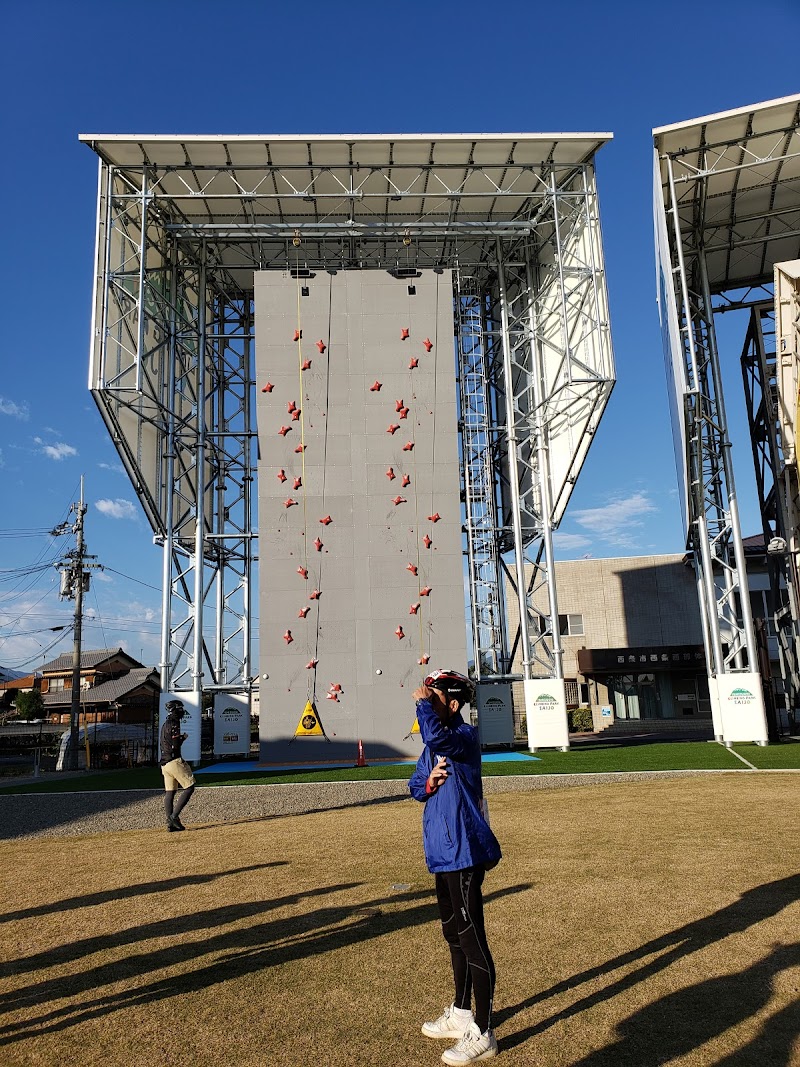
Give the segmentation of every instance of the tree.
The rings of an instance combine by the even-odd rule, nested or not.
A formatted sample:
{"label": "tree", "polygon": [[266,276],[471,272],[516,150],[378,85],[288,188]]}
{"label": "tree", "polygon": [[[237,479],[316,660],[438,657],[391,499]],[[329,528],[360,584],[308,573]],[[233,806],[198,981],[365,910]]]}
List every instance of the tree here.
{"label": "tree", "polygon": [[15,703],[18,717],[24,719],[35,719],[44,717],[45,707],[41,693],[37,688],[29,692],[18,692]]}

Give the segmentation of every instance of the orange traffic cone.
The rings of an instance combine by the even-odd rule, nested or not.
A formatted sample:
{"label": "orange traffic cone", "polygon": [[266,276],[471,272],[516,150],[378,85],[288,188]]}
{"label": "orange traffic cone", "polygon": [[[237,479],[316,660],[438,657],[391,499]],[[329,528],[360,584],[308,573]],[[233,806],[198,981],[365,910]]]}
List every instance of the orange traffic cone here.
{"label": "orange traffic cone", "polygon": [[361,739],[359,739],[358,744],[358,749],[357,760],[354,766],[357,767],[364,767],[368,766],[364,753],[363,743]]}

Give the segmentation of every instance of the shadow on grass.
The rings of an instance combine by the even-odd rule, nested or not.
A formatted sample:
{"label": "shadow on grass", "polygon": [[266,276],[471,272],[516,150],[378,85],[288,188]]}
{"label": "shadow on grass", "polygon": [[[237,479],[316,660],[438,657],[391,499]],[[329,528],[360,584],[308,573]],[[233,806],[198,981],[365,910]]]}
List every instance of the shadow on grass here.
{"label": "shadow on grass", "polygon": [[[546,1000],[641,961],[641,965],[600,990],[578,999],[567,1007],[534,1025],[502,1038],[502,1049],[514,1048],[558,1023],[625,991],[666,969],[674,962],[777,914],[800,899],[800,874],[749,889],[727,907],[652,940],[635,949],[574,975],[526,999],[495,1013],[495,1026],[509,1021],[520,1012]],[[624,1063],[647,1067],[668,1062],[718,1033],[742,1021],[762,1006],[749,995],[733,996],[727,1012],[722,1012],[716,1002],[700,1008],[701,999],[693,1000],[681,991],[644,1008],[621,1026],[622,1031],[630,1025],[635,1036],[623,1038],[625,1056],[621,1055],[619,1043],[580,1061],[580,1067],[596,1067]],[[785,946],[744,973],[753,980],[763,973],[773,977],[780,970],[800,962],[798,946]],[[723,988],[714,984],[729,982],[730,991],[738,991],[743,981],[741,974],[698,984],[693,990],[718,988],[717,995],[722,996]],[[650,1023],[660,1012],[671,1013],[669,1024],[674,1030],[671,1045],[665,1047],[667,1024]],[[683,1047],[681,1031],[691,1034],[690,1017],[697,1023],[697,1041]],[[702,1014],[713,1016],[715,1012],[720,1016],[718,1029],[712,1019],[694,1018]],[[781,1061],[765,1060],[773,1067],[779,1067]],[[729,1064],[751,1062],[759,1062],[731,1060]],[[658,959],[644,961],[658,952]],[[706,1037],[704,1027],[712,1029]],[[631,1022],[641,1018],[646,1022]]]}
{"label": "shadow on grass", "polygon": [[139,883],[110,890],[82,895],[25,909],[0,913],[0,922],[14,921],[113,902],[142,895],[154,894],[211,882],[223,878],[284,865],[288,863],[285,859],[230,870],[193,875],[189,874],[180,877],[155,882]]}
{"label": "shadow on grass", "polygon": [[[260,900],[210,909],[177,917],[172,916],[126,930],[85,938],[29,956],[0,963],[0,977],[10,977],[42,969],[63,965],[99,952],[105,952],[122,945],[134,945],[154,938],[175,937],[199,931],[207,931],[316,897],[357,888],[361,883],[356,882],[324,887],[271,900]],[[16,992],[0,994],[0,1012],[9,1008],[35,1003],[42,997],[56,996],[60,980],[47,980],[32,988],[31,994]],[[190,958],[197,946],[191,952],[186,945],[186,958]],[[179,948],[175,959],[180,960],[182,954]],[[127,962],[120,965],[123,970],[127,967]]]}
{"label": "shadow on grass", "polygon": [[[638,1067],[657,1067],[685,1055],[764,1009],[772,996],[772,983],[779,972],[800,965],[800,943],[775,947],[765,958],[739,972],[706,980],[672,993],[637,1011],[618,1026],[620,1040],[581,1059],[572,1067],[617,1067],[621,1064],[634,1064]],[[717,1067],[741,1067],[791,1067],[800,1019],[800,1005],[794,1002],[765,1021],[758,1035],[745,1046],[716,1063]]]}
{"label": "shadow on grass", "polygon": [[[0,1045],[6,1045],[69,1028],[87,1020],[127,1008],[204,990],[267,968],[306,959],[439,919],[433,888],[377,898],[357,906],[329,906],[226,932],[198,941],[183,942],[172,935],[219,926],[265,910],[281,907],[320,895],[350,889],[353,885],[331,886],[270,901],[262,901],[219,908],[137,928],[119,935],[95,939],[99,946],[90,949],[81,941],[14,964],[15,969],[26,968],[36,958],[38,965],[49,965],[59,953],[62,961],[84,956],[88,952],[158,936],[170,936],[168,946],[30,985],[0,997],[0,1009],[13,1012],[54,1000],[77,999],[105,985],[119,986],[158,970],[197,960],[200,954],[225,956],[189,971],[49,1010],[37,1016],[0,1027]],[[485,902],[530,889],[530,884],[519,884],[485,895]],[[410,904],[402,910],[383,910],[387,905]]]}

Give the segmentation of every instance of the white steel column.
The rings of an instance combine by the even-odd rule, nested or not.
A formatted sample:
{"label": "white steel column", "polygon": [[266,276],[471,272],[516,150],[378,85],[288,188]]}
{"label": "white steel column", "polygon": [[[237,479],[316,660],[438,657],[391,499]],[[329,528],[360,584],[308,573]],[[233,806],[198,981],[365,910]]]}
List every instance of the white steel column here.
{"label": "white steel column", "polygon": [[204,241],[201,253],[198,290],[197,388],[196,401],[197,413],[196,438],[195,485],[194,599],[192,670],[192,689],[197,694],[202,694],[203,664],[203,611],[205,595],[204,572],[206,474],[206,426],[207,408],[206,385],[206,341],[207,297],[206,277],[207,249]]}
{"label": "white steel column", "polygon": [[514,403],[514,383],[512,365],[508,302],[502,244],[499,240],[496,246],[501,321],[500,322],[503,351],[503,366],[506,415],[506,430],[508,442],[508,462],[516,579],[519,608],[520,642],[522,657],[523,676],[526,681],[532,678],[530,653],[529,614],[527,595],[527,580],[524,563],[524,549],[520,505],[519,486],[518,441]]}

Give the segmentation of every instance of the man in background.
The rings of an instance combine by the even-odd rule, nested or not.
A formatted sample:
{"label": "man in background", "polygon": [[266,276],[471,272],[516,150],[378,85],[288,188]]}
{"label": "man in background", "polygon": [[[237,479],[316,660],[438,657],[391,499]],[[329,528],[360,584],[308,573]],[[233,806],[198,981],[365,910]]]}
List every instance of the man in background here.
{"label": "man in background", "polygon": [[195,780],[190,766],[181,756],[182,743],[187,739],[188,734],[181,731],[181,720],[189,714],[181,700],[173,699],[166,703],[165,708],[167,715],[160,732],[160,763],[165,785],[165,794],[164,801],[168,832],[177,832],[185,829],[179,817],[181,812],[193,794],[195,787]]}

